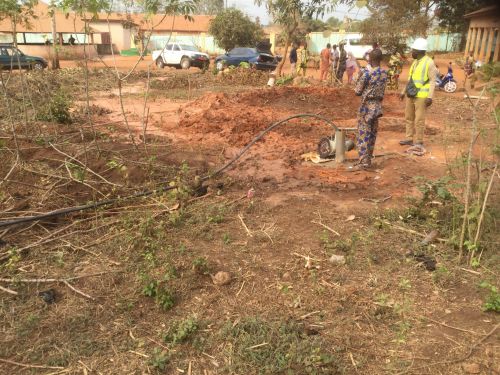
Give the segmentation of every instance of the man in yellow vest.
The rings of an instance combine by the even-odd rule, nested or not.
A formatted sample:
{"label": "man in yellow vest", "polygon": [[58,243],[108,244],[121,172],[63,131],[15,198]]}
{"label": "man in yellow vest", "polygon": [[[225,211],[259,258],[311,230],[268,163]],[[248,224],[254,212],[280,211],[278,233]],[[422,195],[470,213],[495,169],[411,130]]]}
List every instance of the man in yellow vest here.
{"label": "man in yellow vest", "polygon": [[437,73],[437,69],[432,59],[426,55],[427,47],[427,40],[422,38],[417,38],[412,45],[412,56],[414,60],[409,71],[408,82],[404,90],[399,96],[402,101],[406,95],[406,107],[405,111],[406,129],[406,138],[400,142],[401,145],[418,146],[423,147],[426,109],[432,105],[432,98],[434,93]]}

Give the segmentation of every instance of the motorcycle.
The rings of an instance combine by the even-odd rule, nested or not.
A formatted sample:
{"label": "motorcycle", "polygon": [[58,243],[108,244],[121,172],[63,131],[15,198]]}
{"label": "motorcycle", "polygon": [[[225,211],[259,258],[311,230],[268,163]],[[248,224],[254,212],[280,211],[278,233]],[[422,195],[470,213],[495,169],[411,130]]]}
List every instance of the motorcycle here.
{"label": "motorcycle", "polygon": [[448,93],[453,93],[455,92],[457,88],[457,84],[453,76],[453,71],[451,67],[452,66],[448,67],[448,74],[444,75],[439,74],[436,78],[436,84],[438,88],[443,90]]}

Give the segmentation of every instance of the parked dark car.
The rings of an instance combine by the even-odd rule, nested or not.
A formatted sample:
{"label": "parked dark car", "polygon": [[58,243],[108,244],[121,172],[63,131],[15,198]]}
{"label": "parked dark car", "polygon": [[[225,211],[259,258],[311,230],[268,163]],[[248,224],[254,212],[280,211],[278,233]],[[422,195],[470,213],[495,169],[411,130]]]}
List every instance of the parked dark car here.
{"label": "parked dark car", "polygon": [[48,66],[47,61],[41,57],[30,56],[25,54],[21,51],[12,45],[8,44],[0,44],[0,69],[17,69],[20,67],[23,69],[29,69],[42,70]]}
{"label": "parked dark car", "polygon": [[224,69],[224,67],[233,66],[239,66],[242,62],[246,62],[253,68],[260,70],[275,70],[280,60],[269,51],[261,51],[255,48],[237,47],[222,55],[216,57],[215,62],[216,69],[220,71]]}

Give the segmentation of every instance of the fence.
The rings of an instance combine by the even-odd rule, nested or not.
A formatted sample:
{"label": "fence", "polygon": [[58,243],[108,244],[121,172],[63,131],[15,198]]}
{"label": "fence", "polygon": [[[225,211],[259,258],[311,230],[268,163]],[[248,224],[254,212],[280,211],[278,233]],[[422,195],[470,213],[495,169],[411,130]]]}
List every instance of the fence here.
{"label": "fence", "polygon": [[[348,37],[357,37],[361,34],[357,33],[324,32],[316,32],[308,34],[308,49],[313,53],[318,53],[325,47],[327,43],[333,44],[337,44],[342,40]],[[429,51],[450,52],[454,52],[459,51],[459,49],[461,38],[461,34],[441,33],[437,34],[428,35]],[[414,38],[407,38],[407,44],[409,45],[413,42]]]}

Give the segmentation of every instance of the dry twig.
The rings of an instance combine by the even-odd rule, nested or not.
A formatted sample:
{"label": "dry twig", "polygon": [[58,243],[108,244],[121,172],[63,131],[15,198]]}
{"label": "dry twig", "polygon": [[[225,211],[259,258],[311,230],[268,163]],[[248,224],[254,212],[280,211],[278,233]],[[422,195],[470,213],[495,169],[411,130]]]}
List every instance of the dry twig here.
{"label": "dry twig", "polygon": [[0,362],[2,362],[18,366],[28,368],[48,369],[57,369],[61,370],[65,368],[64,367],[54,366],[34,365],[29,364],[25,364],[9,360],[1,358],[0,357]]}
{"label": "dry twig", "polygon": [[10,294],[14,295],[18,295],[18,292],[12,290],[4,287],[0,286],[0,290],[1,290]]}
{"label": "dry twig", "polygon": [[246,231],[248,236],[253,237],[253,235],[245,223],[241,214],[238,214],[238,218],[239,218],[245,230]]}

